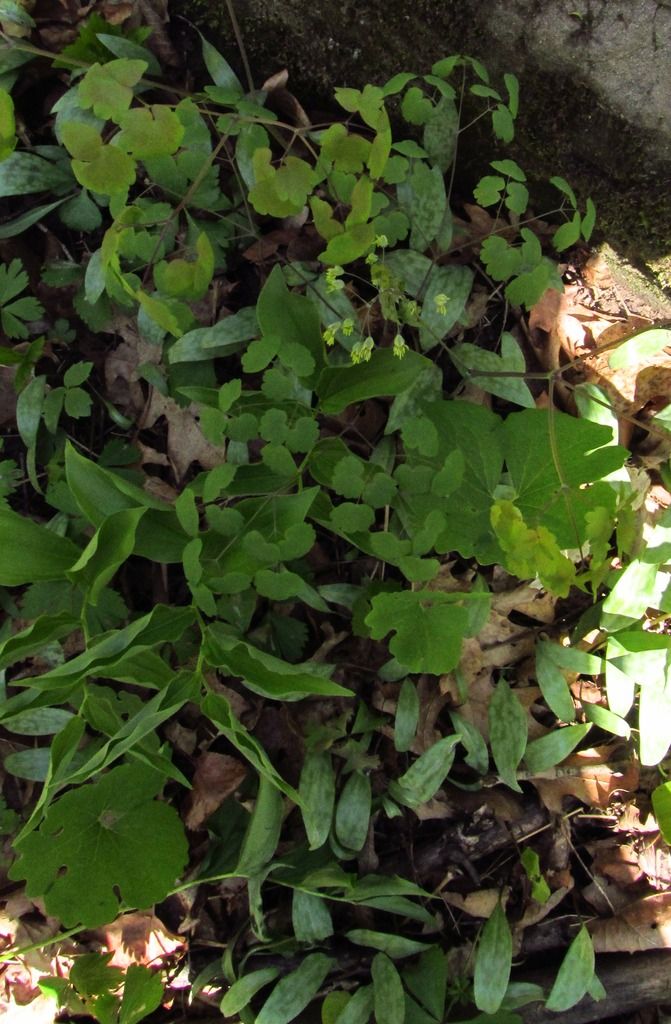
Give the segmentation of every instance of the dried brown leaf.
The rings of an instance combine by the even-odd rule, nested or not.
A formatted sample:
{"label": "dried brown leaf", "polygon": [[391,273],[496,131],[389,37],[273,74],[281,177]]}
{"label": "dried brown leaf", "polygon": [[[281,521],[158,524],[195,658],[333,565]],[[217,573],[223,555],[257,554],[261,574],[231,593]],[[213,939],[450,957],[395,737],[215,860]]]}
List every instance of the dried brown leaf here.
{"label": "dried brown leaf", "polygon": [[594,947],[596,952],[627,952],[631,953],[671,947],[671,891],[648,896],[633,903],[623,909],[613,918],[595,921],[589,926]]}
{"label": "dried brown leaf", "polygon": [[223,802],[229,796],[235,792],[247,775],[247,766],[231,756],[210,751],[206,751],[198,758],[193,779],[192,789],[187,799],[184,821],[187,828],[193,830],[198,829]]}

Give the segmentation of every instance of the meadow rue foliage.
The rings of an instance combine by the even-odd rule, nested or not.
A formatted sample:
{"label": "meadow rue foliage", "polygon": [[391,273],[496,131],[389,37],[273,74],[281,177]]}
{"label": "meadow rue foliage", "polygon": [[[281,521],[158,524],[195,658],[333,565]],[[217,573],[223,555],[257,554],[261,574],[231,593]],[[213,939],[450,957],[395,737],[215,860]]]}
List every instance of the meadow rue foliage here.
{"label": "meadow rue foliage", "polygon": [[[454,55],[422,74],[400,73],[384,84],[335,90],[343,118],[326,127],[280,120],[268,86],[247,92],[225,59],[205,40],[201,49],[210,84],[176,100],[142,29],[125,33],[93,16],[54,65],[58,90],[46,141],[18,140],[11,88],[26,54],[8,45],[0,51],[0,196],[20,200],[0,236],[22,242],[39,222],[65,245],[0,266],[1,367],[8,371],[12,431],[0,462],[0,598],[8,618],[0,637],[0,669],[7,689],[0,720],[15,742],[4,771],[38,785],[32,806],[0,811],[14,853],[8,874],[67,928],[98,928],[128,910],[143,910],[181,889],[237,877],[247,881],[248,912],[238,940],[205,971],[223,988],[222,1013],[262,1024],[290,1024],[321,993],[323,1024],[419,1024],[505,1014],[537,998],[559,1013],[599,989],[589,931],[577,932],[550,993],[511,981],[513,943],[503,892],[471,930],[471,970],[455,978],[437,937],[441,927],[430,891],[379,864],[404,828],[421,823],[449,778],[472,791],[494,781],[518,793],[529,774],[551,770],[574,752],[592,729],[634,743],[645,765],[664,761],[671,732],[667,635],[644,627],[649,609],[668,614],[669,514],[654,526],[644,551],[635,530],[639,499],[607,415],[571,416],[553,403],[564,368],[528,375],[529,352],[514,322],[550,289],[564,289],[555,254],[591,237],[596,210],[560,177],[550,179],[560,198],[551,230],[527,217],[532,185],[515,160],[493,159],[473,192],[486,231],[470,235],[454,212],[451,185],[464,97],[490,122],[497,151],[513,138],[520,96],[514,74],[495,87],[480,62]],[[586,611],[569,644],[545,635],[530,655],[543,704],[532,733],[521,687],[499,674],[480,715],[459,712],[469,697],[463,657],[491,621],[503,577],[553,600],[577,595]],[[160,1005],[161,983],[147,967],[112,968],[106,954],[78,956],[68,978],[48,977],[42,984],[68,1011],[134,1024]],[[191,757],[196,747],[228,771],[216,785],[227,794],[208,803]],[[519,868],[538,903],[551,898],[539,855],[526,846]],[[451,702],[449,716],[425,724],[419,685],[428,679]],[[342,975],[334,936],[364,957],[357,989]],[[271,745],[263,708],[285,715],[292,748]],[[670,835],[669,783],[660,783],[652,800],[664,836]],[[579,675],[607,681],[600,701],[583,699],[569,681]],[[366,927],[351,927],[342,907],[366,907]],[[469,335],[483,302],[492,312],[487,331]],[[642,339],[652,352],[669,343],[668,332]],[[180,715],[201,730],[190,748]],[[388,689],[374,701],[367,671]],[[187,805],[193,848],[177,809]]]}

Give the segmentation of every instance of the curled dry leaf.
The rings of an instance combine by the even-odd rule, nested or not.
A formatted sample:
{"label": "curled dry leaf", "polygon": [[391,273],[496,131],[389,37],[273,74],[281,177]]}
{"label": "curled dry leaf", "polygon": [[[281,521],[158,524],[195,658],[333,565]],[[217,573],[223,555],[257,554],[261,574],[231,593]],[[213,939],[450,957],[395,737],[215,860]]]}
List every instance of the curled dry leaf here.
{"label": "curled dry leaf", "polygon": [[589,926],[595,951],[600,952],[627,952],[632,953],[671,947],[671,892],[651,895],[630,904],[619,912],[616,916],[608,919],[595,921]]}
{"label": "curled dry leaf", "polygon": [[187,808],[184,821],[187,828],[193,830],[198,829],[223,802],[229,796],[235,792],[247,775],[247,768],[237,759],[227,755],[206,751],[197,760],[192,789],[187,799]]}
{"label": "curled dry leaf", "polygon": [[489,918],[502,897],[500,890],[496,889],[480,889],[465,895],[455,892],[444,891],[440,894],[445,903],[473,917],[484,918]]}

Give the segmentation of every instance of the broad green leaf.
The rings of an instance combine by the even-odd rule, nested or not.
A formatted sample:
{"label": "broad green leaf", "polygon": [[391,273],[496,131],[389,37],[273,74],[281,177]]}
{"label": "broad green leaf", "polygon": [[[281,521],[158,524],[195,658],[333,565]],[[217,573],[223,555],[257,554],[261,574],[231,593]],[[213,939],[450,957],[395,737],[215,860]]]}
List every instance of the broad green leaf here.
{"label": "broad green leaf", "polygon": [[[468,343],[458,345],[451,349],[451,355],[461,373],[468,378],[472,378],[477,386],[490,393],[526,408],[535,408],[535,402],[528,386],[521,377],[517,379],[503,376],[497,378],[496,373],[505,374],[509,373],[524,374],[526,370],[525,359],[518,343],[510,333],[504,332],[501,338],[501,355],[488,351]],[[488,376],[486,371],[492,371],[495,376]]]}
{"label": "broad green leaf", "polygon": [[295,1019],[317,994],[332,967],[335,965],[335,960],[321,953],[313,953],[307,957],[298,968],[288,974],[279,981],[256,1017],[255,1024],[286,1024]]}
{"label": "broad green leaf", "polygon": [[557,252],[561,252],[570,247],[576,244],[580,237],[581,223],[581,219],[580,214],[576,211],[571,219],[558,228],[553,237],[553,245]]}
{"label": "broad green leaf", "polygon": [[572,723],[575,719],[575,709],[573,699],[566,680],[562,670],[571,666],[565,664],[560,645],[541,640],[536,645],[536,671],[538,683],[544,698],[550,708],[560,721]]}
{"label": "broad green leaf", "polygon": [[129,107],[133,98],[132,87],[137,84],[147,69],[147,62],[143,60],[121,58],[110,61],[103,65],[97,62],[89,67],[79,84],[79,102],[83,109],[92,108],[95,115],[105,120],[118,120]]}
{"label": "broad green leaf", "polygon": [[109,144],[103,143],[99,133],[93,126],[79,122],[67,122],[62,129],[63,142],[72,156],[72,168],[75,176],[81,185],[97,193],[109,196],[124,192],[134,183],[136,176],[136,165],[134,159],[121,149]]}
{"label": "broad green leaf", "polygon": [[546,1009],[559,1013],[569,1009],[580,1001],[588,991],[594,977],[595,956],[591,938],[584,924],[571,943],[565,956],[546,1002]]}
{"label": "broad green leaf", "polygon": [[148,967],[138,964],[130,964],[125,972],[123,992],[118,1020],[119,1024],[136,1024],[152,1013],[160,1006],[163,998],[164,988],[161,976],[153,971]]}
{"label": "broad green leaf", "polygon": [[325,900],[316,895],[298,890],[294,890],[292,898],[292,922],[294,934],[299,942],[314,944],[318,943],[332,936],[334,932],[333,925]]}
{"label": "broad green leaf", "polygon": [[120,510],[109,515],[95,533],[77,560],[65,574],[69,580],[86,588],[88,602],[95,607],[103,589],[111,580],[119,568],[133,552],[138,525],[147,510],[142,508]]}
{"label": "broad green leaf", "polygon": [[236,874],[243,876],[257,876],[271,860],[276,850],[282,824],[283,806],[282,797],[277,787],[264,776],[260,776],[259,787],[255,803],[245,835],[237,867]]}
{"label": "broad green leaf", "polygon": [[135,553],[161,563],[181,562],[186,537],[172,508],[164,502],[153,497],[146,491],[110,470],[85,458],[72,445],[67,444],[65,456],[66,479],[73,498],[85,518],[98,528],[107,516],[118,510],[143,506],[148,510],[139,523],[136,536]]}
{"label": "broad green leaf", "polygon": [[456,595],[448,595],[437,591],[420,590],[378,594],[372,599],[371,610],[365,620],[373,639],[382,640],[391,630],[395,634],[388,645],[391,653],[412,672],[427,672],[439,675],[452,670],[458,663],[461,653],[462,642],[468,625],[468,614],[465,608],[455,602]]}
{"label": "broad green leaf", "polygon": [[281,361],[284,352],[291,353],[293,346],[312,359],[312,368],[304,372],[295,371],[300,375],[311,379],[313,371],[324,365],[323,345],[318,313],[313,303],[304,296],[291,292],[287,287],[280,266],[276,264],[261,290],[256,308],[256,313],[261,334],[270,337],[276,337],[279,341],[279,354]]}
{"label": "broad green leaf", "polygon": [[335,815],[335,833],[339,842],[348,849],[358,851],[362,849],[367,836],[371,809],[371,785],[369,777],[361,771],[357,770],[350,774],[338,800]]}
{"label": "broad green leaf", "polygon": [[300,213],[306,202],[308,196],[318,179],[318,175],[310,164],[300,158],[292,156],[285,157],[278,169],[272,165],[272,154],[270,148],[264,147],[256,150],[254,154],[252,164],[255,183],[248,193],[248,200],[257,212],[280,218]]}
{"label": "broad green leaf", "polygon": [[404,937],[400,935],[363,929],[353,929],[345,933],[345,937],[352,943],[378,950],[393,959],[400,959],[424,952],[431,947],[426,943]]}
{"label": "broad green leaf", "polygon": [[671,782],[665,782],[655,788],[652,793],[652,802],[653,812],[663,837],[668,844],[671,844]]}
{"label": "broad green leaf", "polygon": [[444,216],[447,202],[443,175],[438,167],[430,167],[422,162],[417,162],[411,173],[397,188],[399,201],[411,224],[410,247],[423,253],[436,237]]}
{"label": "broad green leaf", "polygon": [[572,725],[561,729],[556,728],[546,735],[529,743],[524,751],[524,760],[529,771],[533,774],[539,774],[556,765],[560,764],[576,747],[591,729],[591,724]]}
{"label": "broad green leaf", "polygon": [[227,1017],[234,1016],[248,1004],[256,993],[279,976],[280,972],[279,967],[270,967],[257,970],[244,975],[231,985],[220,1005],[221,1013]]}
{"label": "broad green leaf", "polygon": [[211,327],[198,328],[183,335],[168,350],[168,362],[173,363],[200,361],[233,354],[241,348],[242,344],[258,336],[259,330],[256,318],[256,307],[246,307],[236,313],[223,318]]}
{"label": "broad green leaf", "polygon": [[360,986],[352,995],[347,1005],[340,1013],[336,1020],[336,1024],[368,1024],[373,1007],[373,988],[371,984],[364,986]]}
{"label": "broad green leaf", "polygon": [[126,111],[119,120],[121,131],[115,138],[115,145],[125,150],[137,159],[141,159],[173,154],[179,147],[184,135],[184,127],[173,109],[164,104],[156,104],[148,107],[136,108]]}
{"label": "broad green leaf", "polygon": [[[26,878],[26,893],[43,896],[47,910],[67,927],[79,924],[89,929],[113,921],[119,912],[119,896],[128,907],[143,908],[161,900],[174,885],[187,860],[187,842],[177,813],[172,807],[154,800],[164,782],[158,773],[138,763],[116,767],[95,783],[70,791],[51,805],[41,826],[16,844],[18,858],[10,872],[14,879]],[[146,834],[152,835],[152,857],[146,857]]]}
{"label": "broad green leaf", "polygon": [[80,556],[80,551],[71,541],[11,510],[0,507],[0,531],[3,541],[0,551],[0,585],[10,587],[42,580],[61,580],[64,574]]}
{"label": "broad green leaf", "polygon": [[505,995],[509,980],[512,962],[512,935],[501,903],[497,902],[496,906],[483,928],[477,948],[475,959],[474,982],[474,1001],[478,1009],[488,1014],[495,1014],[499,1009]]}
{"label": "broad green leaf", "polygon": [[566,597],[575,580],[575,567],[569,558],[562,553],[554,535],[543,526],[529,527],[523,518],[521,511],[510,500],[500,499],[491,506],[490,518],[493,530],[504,553],[502,561],[509,572],[521,579],[538,578],[547,589],[561,597]]}
{"label": "broad green leaf", "polygon": [[202,55],[206,67],[214,84],[222,88],[229,89],[241,96],[244,91],[239,80],[225,58],[201,35]]}
{"label": "broad green leaf", "polygon": [[517,793],[522,791],[517,780],[516,771],[526,748],[528,728],[526,714],[522,706],[505,680],[500,680],[490,702],[488,714],[491,750],[500,778]]}
{"label": "broad green leaf", "polygon": [[335,776],[331,756],[328,751],[309,751],[305,757],[301,771],[299,789],[302,805],[302,814],[310,849],[317,849],[326,842],[331,826],[335,801]]}
{"label": "broad green leaf", "polygon": [[373,352],[370,361],[354,366],[326,368],[321,372],[316,388],[322,412],[328,415],[339,413],[352,403],[364,401],[369,398],[399,395],[406,391],[426,368],[431,365],[428,359],[409,350],[402,360],[395,357],[390,349],[378,349]]}
{"label": "broad green leaf", "polygon": [[389,786],[389,794],[396,801],[415,810],[430,800],[443,783],[453,764],[455,748],[462,737],[457,735],[442,738],[423,753],[399,779],[391,782]]}
{"label": "broad green leaf", "polygon": [[448,96],[444,96],[439,101],[433,114],[425,124],[422,141],[424,148],[432,162],[444,173],[448,171],[454,159],[459,131],[459,113],[455,102]]}
{"label": "broad green leaf", "polygon": [[371,974],[373,982],[374,1011],[377,1024],[404,1024],[405,1018],[405,1008],[403,987],[399,973],[392,961],[383,953],[378,953],[373,959],[371,967]]}
{"label": "broad green leaf", "polygon": [[448,964],[447,957],[439,947],[433,946],[419,957],[416,963],[405,968],[402,975],[405,986],[427,1010],[435,1020],[442,1021],[444,1014],[448,976]]}
{"label": "broad green leaf", "polygon": [[59,732],[74,715],[63,708],[34,708],[20,713],[4,721],[2,726],[12,733],[22,735],[53,735]]}
{"label": "broad green leaf", "polygon": [[17,144],[16,127],[14,111],[14,103],[11,95],[5,88],[0,88],[0,163],[12,154]]}

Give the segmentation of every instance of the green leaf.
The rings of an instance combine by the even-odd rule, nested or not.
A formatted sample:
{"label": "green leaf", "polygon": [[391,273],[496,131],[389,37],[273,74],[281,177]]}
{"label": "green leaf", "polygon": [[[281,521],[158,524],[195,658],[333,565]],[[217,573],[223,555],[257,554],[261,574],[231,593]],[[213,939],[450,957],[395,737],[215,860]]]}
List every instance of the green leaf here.
{"label": "green leaf", "polygon": [[135,545],[136,533],[140,522],[147,510],[142,508],[120,510],[109,515],[95,533],[78,559],[65,574],[72,583],[83,585],[86,589],[88,602],[93,606],[97,605],[101,592],[111,580],[119,568],[133,552]]}
{"label": "green leaf", "polygon": [[80,556],[80,550],[68,539],[8,509],[0,508],[0,532],[4,541],[0,549],[0,586],[16,586],[37,581],[62,579],[64,574]]}
{"label": "green leaf", "polygon": [[[538,683],[545,701],[560,721],[572,723],[575,719],[575,707],[567,682],[562,670],[572,668],[575,663],[567,662],[567,657],[565,653],[568,649],[547,641],[540,640],[536,646],[536,671]],[[581,667],[574,670],[581,671],[583,662],[578,662]],[[600,659],[595,659],[596,663],[601,666]],[[602,669],[594,667],[593,671],[599,671]]]}
{"label": "green leaf", "polygon": [[320,375],[316,388],[322,412],[328,415],[339,413],[350,404],[374,397],[400,395],[408,389],[425,369],[431,365],[428,359],[409,350],[402,360],[395,357],[390,349],[377,349],[372,354],[370,361],[356,366],[326,368]]}
{"label": "green leaf", "polygon": [[488,175],[480,179],[473,193],[476,202],[481,206],[485,207],[493,205],[500,202],[506,183],[504,177]]}
{"label": "green leaf", "polygon": [[126,111],[119,119],[121,131],[115,138],[115,145],[125,150],[137,159],[143,159],[176,153],[184,136],[185,129],[178,116],[173,109],[166,105],[155,104],[148,107],[136,108]]}
{"label": "green leaf", "polygon": [[448,171],[454,160],[459,131],[459,112],[455,103],[450,97],[444,96],[439,101],[432,116],[425,124],[422,141],[425,150],[430,160],[444,173]]}
{"label": "green leaf", "polygon": [[279,789],[265,776],[261,776],[256,800],[244,838],[236,871],[238,875],[250,877],[258,875],[267,864],[271,861],[276,850],[280,835],[283,812],[283,800]]}
{"label": "green leaf", "polygon": [[638,366],[657,354],[663,349],[671,344],[671,330],[664,328],[645,328],[636,332],[618,344],[617,348],[610,355],[608,359],[609,365],[614,369],[621,369]]}
{"label": "green leaf", "polygon": [[0,225],[0,240],[11,238],[17,236],[37,222],[42,220],[51,212],[65,202],[65,199],[58,199],[54,201],[46,204],[42,204],[24,213],[10,221],[6,221]]}
{"label": "green leaf", "polygon": [[90,66],[79,84],[79,102],[83,109],[92,108],[96,116],[106,120],[117,120],[129,108],[133,98],[132,87],[137,84],[147,69],[147,62],[143,60],[121,58],[110,61],[103,65],[97,62]]}
{"label": "green leaf", "polygon": [[65,165],[44,159],[38,155],[27,152],[15,152],[0,163],[0,198],[4,198],[44,191],[60,194],[72,188],[73,180],[69,168]]}
{"label": "green leaf", "polygon": [[302,805],[302,814],[310,849],[317,849],[325,843],[331,827],[335,802],[335,775],[330,754],[326,751],[309,751],[305,757],[301,771],[299,789]]}
{"label": "green leaf", "polygon": [[280,972],[279,967],[269,967],[247,973],[240,978],[231,986],[221,1002],[220,1007],[222,1014],[227,1017],[234,1016],[248,1004],[256,993],[279,976]]}
{"label": "green leaf", "polygon": [[390,796],[399,803],[414,810],[431,799],[440,787],[451,769],[454,759],[454,750],[461,738],[457,735],[444,737],[423,753],[399,779],[391,782],[389,786]]}
{"label": "green leaf", "polygon": [[531,885],[531,894],[533,899],[539,903],[543,904],[547,902],[551,895],[551,891],[547,882],[541,871],[539,855],[530,847],[526,847],[523,851],[520,858],[523,867]]}
{"label": "green leaf", "polygon": [[233,354],[241,348],[243,343],[257,337],[259,333],[259,329],[256,316],[256,306],[242,308],[236,313],[223,318],[211,327],[197,328],[182,335],[170,348],[167,355],[170,363],[189,362],[207,360]]}
{"label": "green leaf", "polygon": [[405,1018],[405,1008],[403,988],[400,976],[393,962],[383,953],[378,953],[373,959],[371,967],[371,974],[373,982],[374,1011],[377,1024],[404,1024]]}
{"label": "green leaf", "polygon": [[557,252],[561,252],[570,247],[576,244],[580,237],[581,223],[580,213],[576,211],[571,220],[566,222],[558,228],[553,237],[553,245]]}
{"label": "green leaf", "polygon": [[301,670],[247,643],[216,629],[211,625],[206,630],[203,651],[206,661],[213,666],[226,669],[229,674],[243,679],[250,689],[272,699],[289,700],[299,699],[308,694],[328,696],[351,696],[351,691],[317,674]]}
{"label": "green leaf", "polygon": [[12,154],[17,144],[16,127],[13,101],[10,93],[4,89],[0,88],[0,162],[6,159]]}
{"label": "green leaf", "polygon": [[468,614],[464,608],[455,603],[455,596],[427,590],[377,594],[373,599],[370,612],[365,620],[373,639],[382,639],[392,630],[395,634],[389,645],[390,652],[412,672],[426,672],[439,675],[455,668],[461,655],[461,648],[468,622]]}
{"label": "green leaf", "polygon": [[[287,287],[280,266],[276,264],[260,292],[256,313],[261,334],[279,340],[278,350],[280,358],[295,359],[298,354],[302,354],[304,358],[297,372],[301,376],[310,378],[315,367],[320,369],[324,362],[323,346],[318,312],[312,302],[304,296],[291,292]],[[307,356],[312,363],[304,364]]]}
{"label": "green leaf", "polygon": [[666,782],[661,784],[654,789],[651,796],[652,802],[653,812],[662,835],[667,843],[671,843],[671,782]]}
{"label": "green leaf", "polygon": [[[501,355],[488,351],[469,343],[460,344],[451,349],[451,355],[461,373],[465,376],[473,378],[477,386],[490,393],[527,408],[535,408],[535,402],[527,384],[521,379],[501,377],[497,378],[496,374],[516,373],[520,375],[526,373],[526,365],[523,353],[518,343],[510,333],[504,332],[501,337]],[[491,371],[494,375],[489,377],[485,371]]]}
{"label": "green leaf", "polygon": [[72,632],[77,626],[79,619],[66,610],[55,614],[46,614],[41,616],[29,626],[18,632],[5,638],[0,644],[0,672],[17,661],[23,660],[48,645]]}
{"label": "green leaf", "polygon": [[280,980],[256,1017],[255,1024],[286,1024],[295,1019],[317,994],[329,972],[336,961],[321,953],[313,953],[307,957],[298,968],[288,974]]}
{"label": "green leaf", "polygon": [[569,1009],[580,1001],[588,991],[593,980],[595,962],[593,945],[588,931],[583,925],[571,943],[565,956],[546,1002],[546,1009],[559,1013]]}
{"label": "green leaf", "polygon": [[299,806],[302,806],[302,799],[294,788],[284,781],[272,764],[263,747],[248,731],[233,713],[229,703],[222,695],[209,692],[201,702],[202,711],[216,726],[222,735],[233,745],[261,776],[266,778],[291,800]]}
{"label": "green leaf", "polygon": [[330,937],[334,932],[332,920],[325,901],[319,896],[294,889],[292,900],[292,923],[295,936],[298,941],[313,944],[320,942]]}
{"label": "green leaf", "polygon": [[497,685],[491,700],[488,713],[490,736],[490,743],[494,760],[501,779],[516,792],[522,791],[517,781],[516,772],[525,750],[527,742],[527,721],[525,711],[505,680],[501,680]]}
{"label": "green leaf", "polygon": [[113,195],[125,192],[134,183],[136,176],[136,165],[133,158],[115,146],[103,143],[99,133],[93,126],[79,122],[66,122],[61,130],[64,144],[73,157],[72,168],[75,175],[80,184],[94,192],[106,195]]}
{"label": "green leaf", "polygon": [[334,508],[331,513],[331,520],[334,525],[335,530],[347,534],[367,531],[372,525],[375,519],[374,511],[367,504],[357,504],[350,502],[344,502]]}
{"label": "green leaf", "polygon": [[514,119],[509,108],[500,103],[492,113],[492,126],[495,136],[505,142],[511,142],[514,136]]}
{"label": "green leaf", "polygon": [[[41,826],[15,844],[19,857],[11,869],[13,879],[26,878],[26,893],[44,898],[47,911],[68,927],[78,924],[93,929],[112,920],[120,913],[119,895],[126,906],[143,908],[164,899],[187,862],[188,847],[177,812],[172,807],[154,800],[164,782],[158,773],[139,763],[116,767],[95,783],[70,791],[51,805]],[[146,834],[152,834],[153,853],[151,859],[146,856]]]}
{"label": "green leaf", "polygon": [[339,842],[348,849],[358,851],[362,849],[367,836],[371,809],[371,785],[369,777],[361,771],[356,770],[349,776],[338,801],[335,816],[335,833]]}
{"label": "green leaf", "polygon": [[499,1010],[508,986],[512,962],[512,937],[505,913],[499,901],[483,928],[478,945],[475,959],[474,982],[474,1001],[478,1009],[488,1014],[494,1014]]}
{"label": "green leaf", "polygon": [[286,156],[278,169],[271,164],[272,154],[270,148],[264,147],[255,151],[252,163],[255,184],[250,190],[248,196],[249,201],[258,213],[279,217],[286,217],[300,213],[307,201],[308,196],[318,179],[317,173],[306,161],[294,156]]}
{"label": "green leaf", "polygon": [[419,719],[419,699],[416,686],[411,680],[406,679],[402,684],[399,695],[394,724],[394,746],[397,751],[402,752],[409,750],[415,737]]}
{"label": "green leaf", "polygon": [[353,929],[345,933],[345,937],[352,943],[378,950],[393,959],[400,959],[424,952],[431,947],[426,943],[404,937],[400,935],[374,931],[367,929]]}
{"label": "green leaf", "polygon": [[231,90],[241,96],[244,91],[242,85],[227,61],[201,34],[202,55],[206,67],[214,84],[222,88]]}
{"label": "green leaf", "polygon": [[591,725],[587,723],[554,730],[528,744],[524,753],[524,759],[528,769],[533,774],[539,774],[564,761],[591,729]]}
{"label": "green leaf", "polygon": [[119,1024],[136,1024],[150,1014],[160,1006],[164,990],[161,976],[147,967],[137,964],[130,964],[125,973],[123,992],[118,1020]]}
{"label": "green leaf", "polygon": [[405,968],[403,972],[403,980],[407,988],[436,1020],[443,1021],[448,977],[448,965],[447,958],[440,948],[433,946],[421,955],[416,963]]}
{"label": "green leaf", "polygon": [[417,162],[408,177],[397,188],[399,201],[411,224],[410,248],[423,252],[436,237],[442,223],[447,202],[443,175],[438,167],[428,167],[425,163]]}

